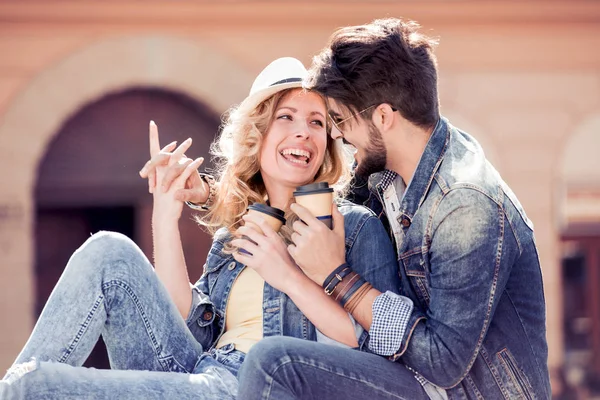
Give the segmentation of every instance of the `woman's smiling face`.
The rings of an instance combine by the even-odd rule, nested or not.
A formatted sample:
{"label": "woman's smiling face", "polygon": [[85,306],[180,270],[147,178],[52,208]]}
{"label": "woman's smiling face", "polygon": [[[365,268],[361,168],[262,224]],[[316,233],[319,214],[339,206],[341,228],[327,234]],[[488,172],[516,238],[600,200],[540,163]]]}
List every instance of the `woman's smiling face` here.
{"label": "woman's smiling face", "polygon": [[300,89],[294,89],[284,96],[275,109],[273,120],[263,140],[260,155],[260,170],[266,189],[282,186],[293,188],[312,182],[323,162],[326,151],[328,136],[326,129],[326,119],[327,111],[325,102],[318,94]]}

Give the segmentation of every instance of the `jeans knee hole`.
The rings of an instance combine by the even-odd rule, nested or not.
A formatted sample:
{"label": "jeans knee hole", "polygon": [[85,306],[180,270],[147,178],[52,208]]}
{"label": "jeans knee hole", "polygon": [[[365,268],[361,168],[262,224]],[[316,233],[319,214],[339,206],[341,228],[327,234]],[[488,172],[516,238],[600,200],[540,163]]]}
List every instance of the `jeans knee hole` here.
{"label": "jeans knee hole", "polygon": [[8,370],[4,381],[10,384],[16,381],[28,373],[36,370],[39,366],[38,361],[34,358],[29,361],[23,363],[17,364],[13,366]]}

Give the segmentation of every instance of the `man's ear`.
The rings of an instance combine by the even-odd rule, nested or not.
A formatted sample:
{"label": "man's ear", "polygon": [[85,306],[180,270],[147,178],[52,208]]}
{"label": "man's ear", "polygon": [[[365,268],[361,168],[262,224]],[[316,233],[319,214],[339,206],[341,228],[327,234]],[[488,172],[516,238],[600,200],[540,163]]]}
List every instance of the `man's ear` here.
{"label": "man's ear", "polygon": [[380,132],[384,132],[390,130],[393,125],[395,116],[394,112],[389,104],[383,103],[378,105],[373,113],[373,122]]}

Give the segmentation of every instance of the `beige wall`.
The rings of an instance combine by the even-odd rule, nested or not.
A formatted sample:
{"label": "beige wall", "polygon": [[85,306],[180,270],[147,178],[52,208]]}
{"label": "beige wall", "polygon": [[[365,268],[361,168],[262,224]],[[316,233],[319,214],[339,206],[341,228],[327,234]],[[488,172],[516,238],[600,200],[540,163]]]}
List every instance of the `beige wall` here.
{"label": "beige wall", "polygon": [[[286,55],[296,56],[308,64],[335,27],[365,22],[386,15],[414,18],[441,40],[438,50],[442,110],[455,124],[478,137],[493,162],[520,199],[536,227],[548,303],[548,335],[551,367],[562,364],[562,337],[559,232],[564,203],[558,195],[566,180],[581,176],[567,171],[598,170],[597,154],[578,157],[579,150],[600,149],[600,11],[600,5],[587,1],[533,1],[497,2],[444,1],[359,3],[319,2],[264,2],[245,1],[222,5],[199,2],[30,2],[0,2],[0,238],[0,320],[4,321],[0,341],[0,369],[9,366],[32,328],[33,208],[32,192],[36,179],[36,169],[48,143],[63,121],[85,103],[113,90],[141,84],[177,89],[221,112],[244,96],[254,75],[273,58]],[[600,186],[599,175],[586,176],[583,185]]]}

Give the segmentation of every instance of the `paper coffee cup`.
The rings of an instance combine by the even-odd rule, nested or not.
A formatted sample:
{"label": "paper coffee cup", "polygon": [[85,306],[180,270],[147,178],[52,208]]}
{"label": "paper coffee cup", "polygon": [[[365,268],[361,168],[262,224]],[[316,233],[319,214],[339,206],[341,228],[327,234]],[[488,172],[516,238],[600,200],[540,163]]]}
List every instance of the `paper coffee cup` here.
{"label": "paper coffee cup", "polygon": [[330,188],[328,183],[324,182],[320,182],[298,187],[294,193],[296,203],[306,208],[318,219],[324,223],[331,229],[332,227],[332,218],[331,214],[333,198],[333,188]]}
{"label": "paper coffee cup", "polygon": [[[247,213],[250,214],[256,213],[260,214],[265,220],[272,228],[277,233],[281,227],[286,221],[285,216],[284,218],[285,212],[277,208],[271,207],[265,204],[256,203],[249,206]],[[249,226],[256,230],[262,234],[265,234],[259,226],[251,222],[246,221],[246,226]],[[241,248],[240,247],[239,252],[247,254],[252,254],[247,251]],[[245,239],[250,240],[247,236],[243,236]]]}

